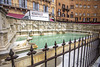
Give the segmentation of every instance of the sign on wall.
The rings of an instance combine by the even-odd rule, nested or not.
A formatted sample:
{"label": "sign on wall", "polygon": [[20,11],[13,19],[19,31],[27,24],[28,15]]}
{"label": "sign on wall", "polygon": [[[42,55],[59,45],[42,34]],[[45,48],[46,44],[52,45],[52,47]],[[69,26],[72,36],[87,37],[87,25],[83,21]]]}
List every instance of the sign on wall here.
{"label": "sign on wall", "polygon": [[34,20],[38,20],[49,21],[49,13],[47,13],[36,11],[30,11],[28,12],[24,15],[29,17],[27,18]]}

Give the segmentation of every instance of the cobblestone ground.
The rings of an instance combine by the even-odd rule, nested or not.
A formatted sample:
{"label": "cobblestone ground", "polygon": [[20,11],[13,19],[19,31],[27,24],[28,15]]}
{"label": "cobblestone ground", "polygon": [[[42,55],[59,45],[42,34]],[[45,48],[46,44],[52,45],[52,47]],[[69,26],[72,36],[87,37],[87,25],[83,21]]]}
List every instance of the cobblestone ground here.
{"label": "cobblestone ground", "polygon": [[98,59],[96,61],[91,67],[100,67],[99,65],[100,63],[100,57],[98,57]]}

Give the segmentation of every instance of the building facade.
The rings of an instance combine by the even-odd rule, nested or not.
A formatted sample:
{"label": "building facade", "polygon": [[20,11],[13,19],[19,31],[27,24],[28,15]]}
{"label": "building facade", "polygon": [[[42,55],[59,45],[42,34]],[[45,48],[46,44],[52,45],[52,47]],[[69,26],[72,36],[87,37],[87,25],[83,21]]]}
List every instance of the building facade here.
{"label": "building facade", "polygon": [[50,19],[55,19],[55,21],[65,21],[65,22],[69,21],[84,22],[90,22],[88,21],[97,22],[95,21],[100,22],[100,0],[0,0],[0,5],[6,9],[8,9],[8,13],[23,14],[23,15],[28,11],[32,10],[44,12],[48,12],[49,14]]}
{"label": "building facade", "polygon": [[[88,21],[96,22],[100,22],[100,0],[57,0],[57,9],[56,7],[57,13],[56,11],[57,15],[57,20],[60,21],[69,21],[84,22],[90,22]],[[63,10],[64,7],[64,12]]]}
{"label": "building facade", "polygon": [[90,21],[97,22],[98,21],[99,23],[100,19],[100,0],[83,0],[81,1],[76,1],[75,4],[75,15],[74,13],[75,17],[75,20],[78,21],[89,22]]}
{"label": "building facade", "polygon": [[8,13],[21,14],[25,15],[24,14],[28,11],[31,10],[44,12],[48,12],[50,17],[50,18],[54,18],[56,14],[54,13],[56,13],[55,10],[56,6],[55,8],[55,0],[0,0],[0,5],[4,8],[8,10]]}

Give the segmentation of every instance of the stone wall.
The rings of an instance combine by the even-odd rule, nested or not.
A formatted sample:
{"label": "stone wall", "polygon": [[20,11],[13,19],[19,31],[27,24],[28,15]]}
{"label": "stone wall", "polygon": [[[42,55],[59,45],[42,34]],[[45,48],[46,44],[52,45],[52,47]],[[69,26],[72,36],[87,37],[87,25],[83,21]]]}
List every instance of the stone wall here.
{"label": "stone wall", "polygon": [[42,34],[40,33],[45,34],[49,33],[47,34],[52,33],[61,33],[65,32],[66,33],[68,31],[74,31],[77,32],[75,31],[80,32],[89,32],[87,33],[95,31],[93,30],[95,29],[100,29],[100,25],[96,24],[95,25],[93,24],[86,24],[74,23],[70,23],[56,22],[52,22],[42,21],[38,21],[26,20],[16,19],[8,17],[9,18],[7,18],[9,22],[14,23],[15,30],[16,30],[18,35],[28,35],[30,33],[32,35],[40,35]]}
{"label": "stone wall", "polygon": [[5,51],[6,52],[11,44],[11,39],[12,41],[13,36],[15,36],[16,30],[15,31],[12,24],[14,23],[10,23],[6,17],[6,11],[2,8],[0,6],[0,53],[1,55],[1,51]]}

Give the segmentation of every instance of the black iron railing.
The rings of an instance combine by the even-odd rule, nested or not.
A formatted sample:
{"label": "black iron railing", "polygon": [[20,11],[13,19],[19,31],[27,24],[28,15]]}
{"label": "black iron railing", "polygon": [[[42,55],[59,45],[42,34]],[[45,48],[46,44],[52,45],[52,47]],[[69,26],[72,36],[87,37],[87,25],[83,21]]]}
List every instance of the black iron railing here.
{"label": "black iron railing", "polygon": [[[95,62],[99,55],[99,48],[98,48],[100,44],[99,36],[99,35],[97,34],[93,35],[85,36],[85,38],[81,37],[83,38],[79,38],[79,39],[77,42],[75,38],[73,43],[70,39],[69,44],[67,47],[68,47],[68,50],[65,50],[66,44],[64,40],[63,41],[61,49],[62,47],[62,53],[57,53],[57,50],[58,46],[55,40],[54,46],[53,48],[55,52],[54,53],[55,55],[49,58],[47,58],[47,53],[49,49],[47,46],[47,42],[45,45],[44,49],[41,51],[43,51],[45,56],[44,57],[45,59],[36,63],[34,63],[33,54],[36,54],[36,50],[35,52],[33,48],[31,45],[30,52],[26,55],[31,56],[31,65],[27,67],[34,67],[39,65],[45,63],[45,67],[48,67],[47,62],[53,59],[55,59],[54,63],[52,63],[56,65],[53,67],[57,67],[57,61],[58,63],[57,58],[60,56],[62,56],[62,66],[60,67],[65,67],[64,64],[65,66],[64,62],[65,64],[65,60],[64,60],[66,56],[64,55],[67,54],[68,54],[69,59],[68,60],[67,65],[68,63],[67,67],[88,67]],[[5,60],[9,59],[7,60],[12,60],[18,58],[15,56],[16,57],[12,56],[15,54],[11,51],[13,50],[11,50],[9,55],[11,56],[11,59],[8,58]],[[13,60],[12,63],[12,67],[15,67],[14,62]],[[73,50],[73,55],[71,58],[72,53],[71,55],[71,53]],[[12,58],[13,57],[15,58]],[[72,58],[73,57],[73,60]]]}

